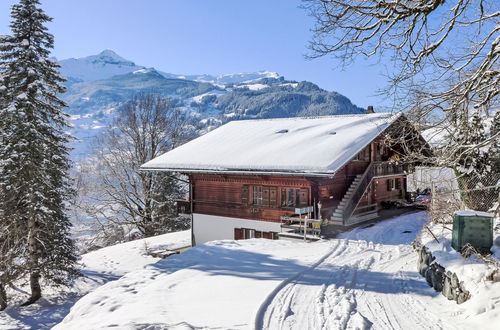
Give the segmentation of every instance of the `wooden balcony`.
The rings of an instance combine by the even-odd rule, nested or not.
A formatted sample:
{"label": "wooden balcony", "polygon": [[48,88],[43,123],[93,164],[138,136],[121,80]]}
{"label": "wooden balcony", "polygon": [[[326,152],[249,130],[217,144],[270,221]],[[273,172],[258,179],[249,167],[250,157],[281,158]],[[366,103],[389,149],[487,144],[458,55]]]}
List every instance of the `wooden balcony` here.
{"label": "wooden balcony", "polygon": [[378,177],[389,176],[401,174],[404,174],[407,169],[407,166],[401,164],[397,164],[388,162],[374,162],[371,168],[372,173],[371,174],[371,178]]}

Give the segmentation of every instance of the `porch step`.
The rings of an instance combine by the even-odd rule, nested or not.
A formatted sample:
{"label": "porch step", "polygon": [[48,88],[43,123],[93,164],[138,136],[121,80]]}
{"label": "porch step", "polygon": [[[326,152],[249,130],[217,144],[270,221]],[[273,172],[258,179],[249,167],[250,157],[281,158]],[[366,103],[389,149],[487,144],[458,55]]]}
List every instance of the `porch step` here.
{"label": "porch step", "polygon": [[344,211],[349,201],[352,197],[354,193],[361,181],[363,174],[358,174],[354,179],[339,203],[336,208],[330,219],[329,223],[337,225],[343,225]]}
{"label": "porch step", "polygon": [[327,222],[330,224],[339,225],[343,225],[343,220],[335,217],[331,217],[331,219]]}

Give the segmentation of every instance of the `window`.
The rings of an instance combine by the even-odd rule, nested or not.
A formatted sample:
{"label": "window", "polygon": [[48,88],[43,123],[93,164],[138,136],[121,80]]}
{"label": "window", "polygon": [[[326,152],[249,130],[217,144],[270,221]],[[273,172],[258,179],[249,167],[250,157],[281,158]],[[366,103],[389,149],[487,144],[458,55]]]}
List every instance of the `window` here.
{"label": "window", "polygon": [[401,178],[396,178],[395,181],[395,189],[401,189]]}
{"label": "window", "polygon": [[262,205],[263,201],[262,194],[262,186],[254,186],[253,189],[253,204],[256,205]]}
{"label": "window", "polygon": [[234,236],[235,240],[249,239],[256,238],[276,239],[280,238],[279,237],[277,232],[267,232],[259,231],[254,229],[242,228],[234,228]]}
{"label": "window", "polygon": [[307,206],[308,204],[308,200],[309,194],[308,189],[283,188],[281,190],[281,207],[286,207]]}
{"label": "window", "polygon": [[252,204],[257,206],[268,207],[277,207],[277,187],[261,186],[252,186],[253,193],[253,197]]}
{"label": "window", "polygon": [[255,230],[253,229],[244,229],[243,233],[244,235],[243,239],[250,239],[255,238]]}
{"label": "window", "polygon": [[387,191],[397,190],[401,190],[402,186],[401,188],[402,183],[401,182],[401,178],[390,178],[392,179],[387,179]]}
{"label": "window", "polygon": [[387,191],[391,191],[396,189],[396,184],[395,179],[387,179]]}

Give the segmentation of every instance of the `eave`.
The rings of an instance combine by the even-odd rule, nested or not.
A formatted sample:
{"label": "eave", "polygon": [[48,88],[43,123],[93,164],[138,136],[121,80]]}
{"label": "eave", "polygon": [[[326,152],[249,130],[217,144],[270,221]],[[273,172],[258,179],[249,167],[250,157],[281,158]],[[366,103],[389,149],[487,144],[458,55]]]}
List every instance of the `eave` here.
{"label": "eave", "polygon": [[266,171],[244,170],[210,170],[206,169],[166,168],[142,168],[141,166],[140,170],[142,171],[173,172],[183,174],[207,174],[230,175],[267,175],[286,176],[309,177],[318,177],[333,178],[336,172],[304,172],[288,171],[272,170]]}

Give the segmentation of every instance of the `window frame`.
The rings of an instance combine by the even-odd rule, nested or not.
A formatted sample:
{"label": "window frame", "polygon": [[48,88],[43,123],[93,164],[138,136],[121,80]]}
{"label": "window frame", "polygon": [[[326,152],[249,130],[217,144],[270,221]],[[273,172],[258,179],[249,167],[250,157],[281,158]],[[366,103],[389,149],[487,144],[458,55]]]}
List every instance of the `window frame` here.
{"label": "window frame", "polygon": [[394,178],[388,178],[387,181],[387,191],[392,191],[396,190],[396,179]]}
{"label": "window frame", "polygon": [[[309,196],[309,188],[304,188],[280,187],[281,192],[280,195],[281,195],[280,206],[285,209],[290,209],[300,207],[305,207],[310,205]],[[305,193],[305,199],[304,203],[301,203],[301,193]]]}
{"label": "window frame", "polygon": [[278,187],[276,186],[252,185],[251,184],[252,194],[252,201],[248,204],[253,207],[272,208],[278,208]]}
{"label": "window frame", "polygon": [[243,239],[250,239],[255,238],[255,234],[256,230],[254,229],[246,228],[242,228],[243,230]]}

